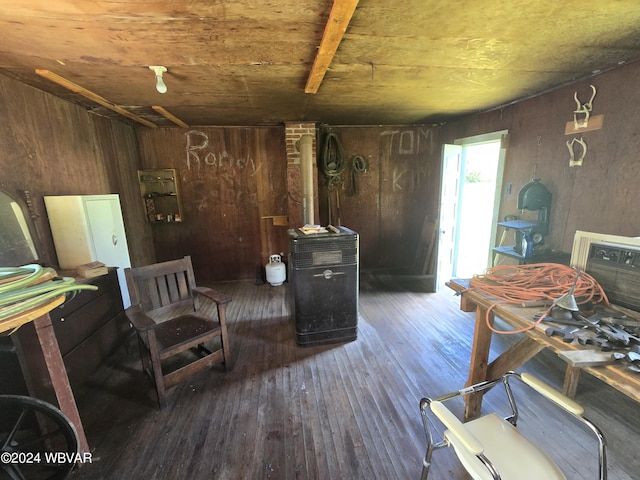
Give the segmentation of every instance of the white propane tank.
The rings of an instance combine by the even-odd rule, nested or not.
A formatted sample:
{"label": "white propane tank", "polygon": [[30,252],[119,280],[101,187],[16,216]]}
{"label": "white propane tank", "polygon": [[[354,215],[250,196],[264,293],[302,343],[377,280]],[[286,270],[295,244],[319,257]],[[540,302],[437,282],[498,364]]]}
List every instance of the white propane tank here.
{"label": "white propane tank", "polygon": [[266,266],[266,278],[269,283],[273,286],[277,286],[282,285],[286,278],[286,268],[284,264],[281,260],[281,256],[277,254],[274,254],[269,257],[269,262]]}

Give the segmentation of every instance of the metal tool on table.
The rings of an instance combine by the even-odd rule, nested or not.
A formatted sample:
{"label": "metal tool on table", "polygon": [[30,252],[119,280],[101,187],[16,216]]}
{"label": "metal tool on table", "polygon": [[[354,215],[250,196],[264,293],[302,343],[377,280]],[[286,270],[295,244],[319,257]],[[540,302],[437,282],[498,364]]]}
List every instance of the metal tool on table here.
{"label": "metal tool on table", "polygon": [[637,373],[640,373],[640,347],[634,345],[629,351],[625,353],[619,352],[615,352],[612,354],[612,358],[617,361],[627,364],[627,367],[631,370]]}
{"label": "metal tool on table", "polygon": [[609,307],[610,306],[595,305],[594,308],[595,313],[601,318],[601,320],[607,323],[616,323],[622,325],[626,325],[634,327],[640,326],[640,322],[633,319],[629,319],[627,314],[617,309]]}
{"label": "metal tool on table", "polygon": [[548,312],[534,314],[533,319],[537,321],[548,322],[564,325],[570,325],[582,327],[586,326],[585,322],[574,319],[571,311],[555,305],[555,301],[554,304]]}
{"label": "metal tool on table", "polygon": [[625,353],[620,352],[616,352],[611,356],[617,360],[622,360],[626,361],[630,363],[639,364],[640,366],[640,353],[634,351],[630,351]]}
{"label": "metal tool on table", "polygon": [[[584,316],[579,312],[570,312],[559,310],[552,310],[552,314],[542,319],[542,323],[551,323],[564,326],[562,327],[553,326],[546,328],[545,333],[549,336],[562,336],[564,342],[570,343],[577,337],[579,343],[584,346],[589,345],[593,345],[604,351],[611,351],[618,348],[624,348],[637,341],[640,346],[640,338],[619,327],[609,324],[600,325],[600,320],[597,314],[592,317],[588,318]],[[575,335],[579,330],[590,330],[597,335]],[[536,314],[532,317],[536,320],[541,318],[543,314]],[[566,313],[571,313],[567,317]]]}
{"label": "metal tool on table", "polygon": [[[557,307],[553,307],[551,315],[545,316],[541,321],[545,323],[549,322],[565,326],[560,327],[554,326],[548,326],[545,330],[545,334],[550,337],[557,336],[561,336],[564,343],[572,343],[576,336],[575,333],[583,329],[588,328],[588,325],[580,321],[572,319],[571,312],[563,311],[570,315],[563,315],[562,309],[554,309]],[[539,320],[544,314],[537,314],[533,316],[535,320]],[[554,312],[556,316],[553,316]]]}
{"label": "metal tool on table", "polygon": [[557,336],[562,337],[562,341],[566,343],[572,343],[575,337],[574,333],[586,327],[566,326],[561,328],[553,327],[549,327],[545,330],[545,334],[550,337]]}
{"label": "metal tool on table", "polygon": [[[560,336],[565,343],[570,343],[577,338],[579,344],[583,346],[593,345],[602,351],[615,351],[616,359],[625,358],[631,369],[640,373],[640,333],[637,326],[620,325],[619,323],[625,323],[626,313],[605,307],[600,307],[593,316],[587,317],[580,312],[574,294],[579,277],[578,273],[570,291],[553,302],[553,306],[548,314],[536,314],[533,318],[545,322],[551,322],[557,325],[547,327],[545,331],[547,336]],[[590,330],[588,334],[578,335],[579,330]],[[627,350],[626,354],[621,351]]]}
{"label": "metal tool on table", "polygon": [[583,315],[579,312],[573,312],[573,317],[577,320],[589,325],[598,335],[602,336],[615,345],[628,347],[632,342],[636,344],[640,345],[640,337],[637,336],[616,325],[609,323],[600,323],[601,319],[598,314],[588,318]]}
{"label": "metal tool on table", "polygon": [[622,327],[615,324],[605,323],[607,324],[602,325],[602,329],[607,329],[622,343],[627,346],[633,344],[640,345],[640,337],[629,332]]}
{"label": "metal tool on table", "polygon": [[601,351],[608,352],[612,351],[618,347],[610,342],[606,339],[601,337],[593,336],[578,336],[578,343],[582,346],[586,346],[591,345],[595,346],[601,350]]}
{"label": "metal tool on table", "polygon": [[579,270],[577,270],[575,279],[569,291],[558,299],[554,301],[554,306],[559,307],[570,312],[575,312],[580,311],[574,296],[575,289],[580,276]]}
{"label": "metal tool on table", "polygon": [[567,326],[559,328],[555,327],[550,327],[545,330],[546,336],[561,336],[564,343],[572,343],[575,337],[574,333],[589,326],[585,323],[581,322],[564,323],[570,321],[573,317],[573,313],[579,310],[577,303],[574,296],[574,292],[579,278],[579,272],[577,272],[573,285],[567,293],[554,301],[551,313],[550,320],[567,325]]}
{"label": "metal tool on table", "polygon": [[[569,319],[557,319],[553,317],[547,316],[541,321],[544,323],[552,323],[560,325],[581,327],[590,326],[582,322],[577,320]],[[533,316],[534,320],[538,320],[543,314],[537,314]]]}

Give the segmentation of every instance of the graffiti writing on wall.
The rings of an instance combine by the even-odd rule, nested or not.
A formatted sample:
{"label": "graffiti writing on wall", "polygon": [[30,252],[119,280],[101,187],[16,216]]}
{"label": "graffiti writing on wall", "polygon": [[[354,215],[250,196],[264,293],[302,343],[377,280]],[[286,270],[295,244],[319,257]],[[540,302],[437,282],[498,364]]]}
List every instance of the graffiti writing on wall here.
{"label": "graffiti writing on wall", "polygon": [[428,175],[429,165],[426,157],[433,152],[433,135],[431,129],[418,128],[407,130],[386,130],[380,134],[380,158],[386,157],[392,166],[390,173],[391,188],[394,192],[405,191],[413,192],[418,190],[423,180]]}
{"label": "graffiti writing on wall", "polygon": [[197,168],[202,168],[203,166],[216,167],[220,170],[239,170],[250,169],[252,177],[255,174],[256,168],[254,160],[250,157],[235,156],[229,153],[224,149],[220,150],[210,145],[208,134],[195,130],[191,130],[185,134],[186,140],[186,164],[189,171],[193,165]]}
{"label": "graffiti writing on wall", "polygon": [[426,152],[431,153],[433,146],[433,135],[431,129],[426,129],[421,128],[417,129],[407,130],[402,131],[398,130],[388,130],[384,131],[380,134],[381,138],[386,138],[386,147],[388,151],[389,158],[393,158],[395,153],[399,155],[412,155]]}

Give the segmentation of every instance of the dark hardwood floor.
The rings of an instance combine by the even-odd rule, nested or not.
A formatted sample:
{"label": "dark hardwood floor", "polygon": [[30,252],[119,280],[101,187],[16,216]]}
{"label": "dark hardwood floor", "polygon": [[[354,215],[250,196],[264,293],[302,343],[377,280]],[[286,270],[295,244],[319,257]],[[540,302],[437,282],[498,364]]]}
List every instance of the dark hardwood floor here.
{"label": "dark hardwood floor", "polygon": [[[420,479],[425,440],[418,405],[421,396],[435,396],[462,387],[466,381],[474,315],[460,312],[452,291],[430,294],[399,291],[391,278],[361,275],[359,335],[355,342],[309,347],[297,347],[286,299],[286,286],[255,285],[251,282],[224,283],[213,286],[234,296],[228,310],[229,333],[234,366],[228,374],[216,367],[169,391],[167,408],[158,409],[153,389],[141,372],[135,342],[129,342],[129,352],[122,347],[76,394],[94,461],[73,472],[71,479],[232,479]],[[602,428],[609,442],[610,480],[639,479],[638,434],[640,423],[637,404],[592,377],[583,375],[576,399],[585,405],[588,416]],[[569,479],[595,478],[595,442],[583,431],[573,429],[561,415],[533,396],[520,396],[521,428],[531,428],[533,438],[546,444],[566,469]],[[565,364],[549,352],[543,352],[523,367],[557,387],[561,387]],[[435,480],[468,479],[452,451],[446,449],[435,452],[431,476]],[[514,339],[503,337],[494,339],[494,355],[504,350]],[[503,401],[488,396],[484,408],[500,407]]]}

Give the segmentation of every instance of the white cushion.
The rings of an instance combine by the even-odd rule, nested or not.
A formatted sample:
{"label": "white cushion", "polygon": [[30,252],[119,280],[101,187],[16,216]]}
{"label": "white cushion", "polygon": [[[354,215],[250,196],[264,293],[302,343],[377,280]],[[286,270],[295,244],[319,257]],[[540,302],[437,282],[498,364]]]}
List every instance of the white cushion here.
{"label": "white cushion", "polygon": [[[503,480],[566,480],[565,476],[553,460],[524,437],[520,433],[514,426],[495,413],[464,423],[464,425],[483,446],[485,455],[496,467]],[[474,480],[489,480],[493,478],[487,469],[476,457],[463,447],[451,430],[447,430],[444,435],[456,451],[460,460]]]}

